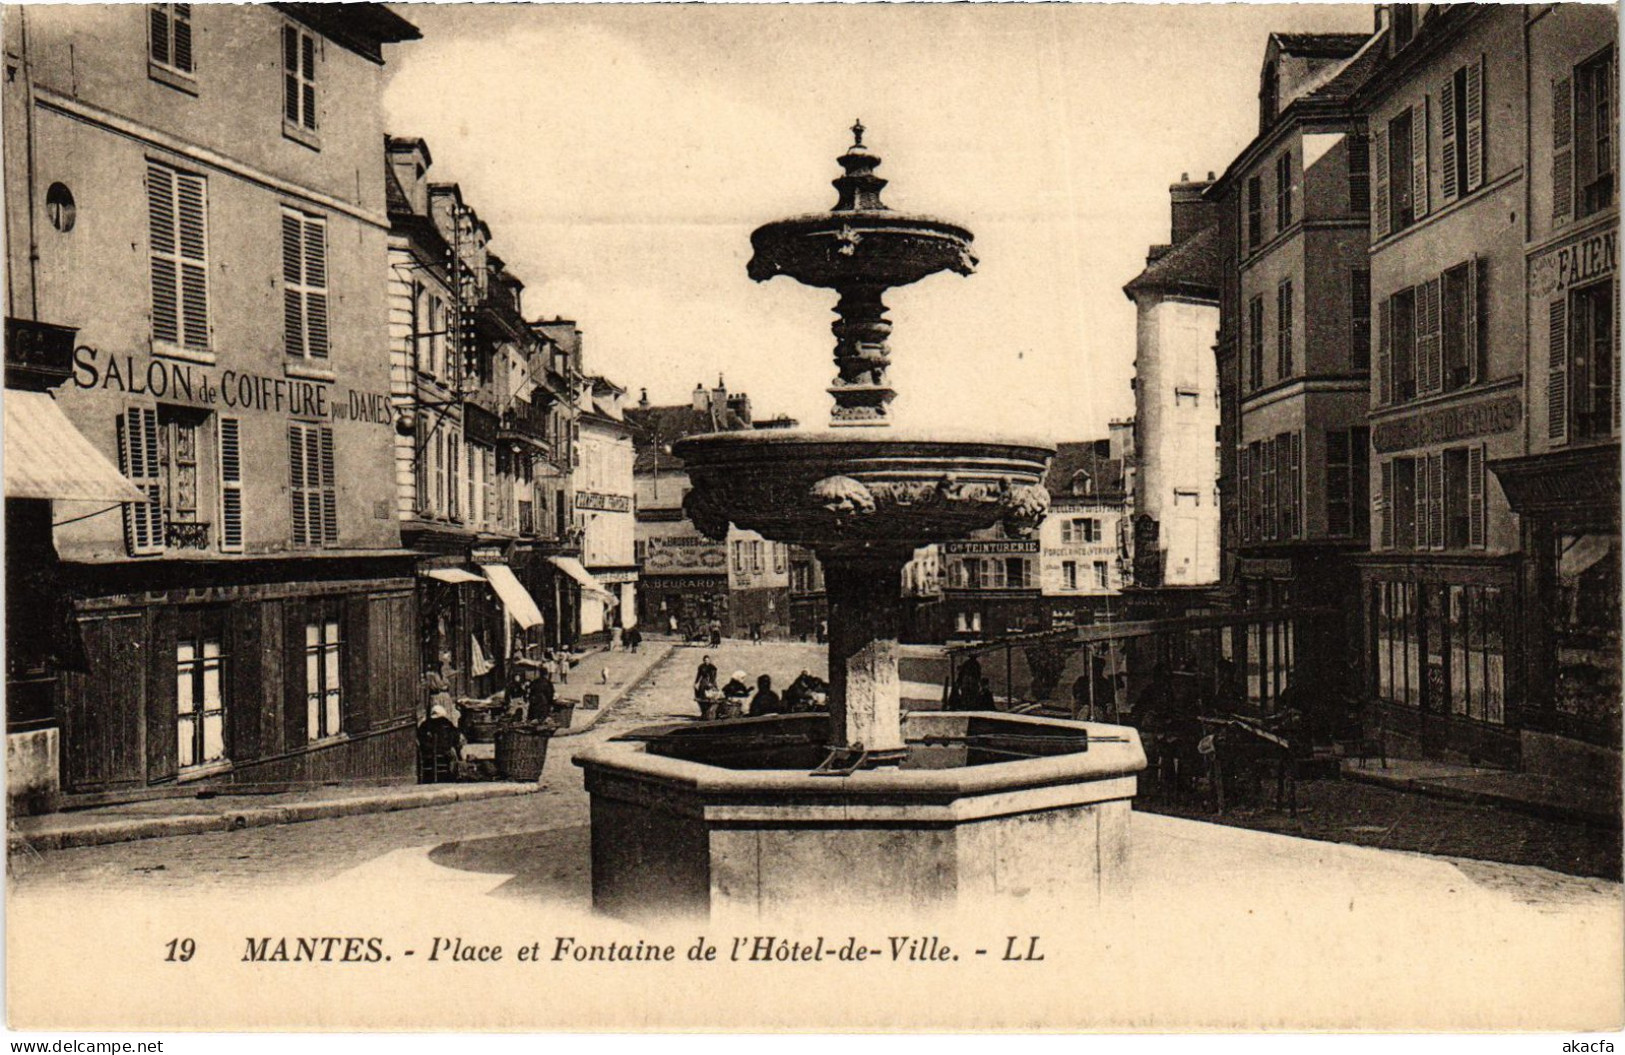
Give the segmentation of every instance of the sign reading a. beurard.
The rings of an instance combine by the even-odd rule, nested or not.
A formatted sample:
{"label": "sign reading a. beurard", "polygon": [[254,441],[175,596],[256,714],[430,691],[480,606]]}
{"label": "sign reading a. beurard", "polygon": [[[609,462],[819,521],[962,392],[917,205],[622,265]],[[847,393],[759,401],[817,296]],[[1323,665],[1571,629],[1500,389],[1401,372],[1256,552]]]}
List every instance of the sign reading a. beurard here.
{"label": "sign reading a. beurard", "polygon": [[73,381],[79,389],[112,391],[188,405],[277,414],[293,417],[390,425],[395,421],[395,410],[388,395],[347,389],[318,380],[271,376],[226,369],[218,371],[200,365],[148,356],[109,354],[83,344],[73,351]]}

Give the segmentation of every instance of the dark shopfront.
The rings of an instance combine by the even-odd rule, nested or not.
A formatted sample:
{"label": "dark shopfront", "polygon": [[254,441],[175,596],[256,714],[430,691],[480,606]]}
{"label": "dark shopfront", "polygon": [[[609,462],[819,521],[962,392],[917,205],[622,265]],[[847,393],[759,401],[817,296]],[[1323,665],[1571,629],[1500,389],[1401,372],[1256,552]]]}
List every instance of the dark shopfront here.
{"label": "dark shopfront", "polygon": [[1520,651],[1523,607],[1519,582],[1519,558],[1515,555],[1499,558],[1436,558],[1423,562],[1368,557],[1361,565],[1367,643],[1366,674],[1369,693],[1379,709],[1377,717],[1391,753],[1505,766],[1517,766],[1524,683]]}
{"label": "dark shopfront", "polygon": [[1530,677],[1522,728],[1618,751],[1621,738],[1621,626],[1620,445],[1606,444],[1490,463],[1518,515],[1528,558],[1523,569],[1528,627],[1525,654]]}
{"label": "dark shopfront", "polygon": [[645,571],[639,600],[642,606],[639,624],[659,632],[668,633],[675,617],[678,634],[686,637],[704,629],[714,623],[727,627],[730,611],[728,578],[726,574],[708,575],[652,575]]}
{"label": "dark shopfront", "polygon": [[195,782],[270,785],[352,781],[409,781],[415,769],[417,617],[412,558],[406,555],[334,556],[280,560],[63,566],[63,583],[72,599],[73,619],[63,651],[71,656],[58,684],[62,788],[66,793],[125,793]]}

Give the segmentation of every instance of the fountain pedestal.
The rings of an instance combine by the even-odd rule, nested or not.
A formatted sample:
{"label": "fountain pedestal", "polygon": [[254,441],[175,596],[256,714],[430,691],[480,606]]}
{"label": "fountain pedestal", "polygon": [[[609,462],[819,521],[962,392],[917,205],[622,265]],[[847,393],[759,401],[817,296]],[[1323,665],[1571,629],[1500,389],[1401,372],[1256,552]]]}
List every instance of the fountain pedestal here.
{"label": "fountain pedestal", "polygon": [[900,682],[898,670],[899,582],[910,553],[883,550],[854,556],[826,550],[818,555],[823,566],[829,611],[830,719],[836,745],[865,751],[873,762],[896,761],[905,749],[901,729]]}

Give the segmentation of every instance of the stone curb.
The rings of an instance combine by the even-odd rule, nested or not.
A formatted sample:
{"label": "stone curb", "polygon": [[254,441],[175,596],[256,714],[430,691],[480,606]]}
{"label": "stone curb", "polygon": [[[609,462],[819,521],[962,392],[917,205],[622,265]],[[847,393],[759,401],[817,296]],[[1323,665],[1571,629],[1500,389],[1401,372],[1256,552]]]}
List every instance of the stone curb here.
{"label": "stone curb", "polygon": [[645,668],[643,672],[612,695],[601,702],[598,711],[592,719],[580,727],[554,733],[552,739],[556,740],[583,735],[592,730],[608,718],[630,693],[650,680],[656,671],[668,661],[675,650],[675,644],[665,644],[663,653]]}
{"label": "stone curb", "polygon": [[32,850],[36,852],[192,834],[230,831],[372,813],[388,812],[464,802],[532,794],[542,789],[540,782],[488,783],[437,787],[423,791],[414,786],[408,791],[199,814],[110,820],[93,824],[29,833],[13,831],[8,834],[8,852],[15,854]]}
{"label": "stone curb", "polygon": [[1399,776],[1377,771],[1343,768],[1340,773],[1341,779],[1348,780],[1465,804],[1489,806],[1552,820],[1577,822],[1595,826],[1616,826],[1619,822],[1619,815],[1578,805],[1533,801],[1502,793],[1447,785],[1431,779]]}

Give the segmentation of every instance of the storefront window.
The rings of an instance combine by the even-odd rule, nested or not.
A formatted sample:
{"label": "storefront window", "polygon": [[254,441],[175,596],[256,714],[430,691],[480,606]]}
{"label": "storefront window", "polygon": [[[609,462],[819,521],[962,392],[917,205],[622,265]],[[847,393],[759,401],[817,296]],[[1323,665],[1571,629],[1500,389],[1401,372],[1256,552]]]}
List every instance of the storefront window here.
{"label": "storefront window", "polygon": [[1556,673],[1553,703],[1559,712],[1593,723],[1611,725],[1619,720],[1621,683],[1620,666],[1620,539],[1617,534],[1561,534],[1556,541],[1556,602],[1554,614]]}

